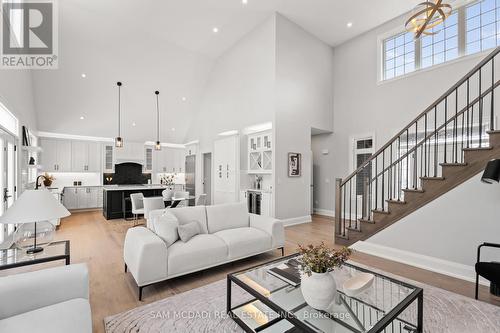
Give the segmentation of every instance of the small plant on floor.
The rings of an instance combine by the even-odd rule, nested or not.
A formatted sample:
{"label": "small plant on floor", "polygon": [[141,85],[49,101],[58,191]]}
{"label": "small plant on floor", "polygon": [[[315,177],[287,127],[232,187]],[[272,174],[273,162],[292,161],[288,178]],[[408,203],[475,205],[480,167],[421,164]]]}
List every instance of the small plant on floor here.
{"label": "small plant on floor", "polygon": [[348,260],[352,253],[351,249],[344,247],[338,250],[330,249],[323,242],[318,246],[311,245],[305,246],[299,245],[299,252],[302,256],[299,260],[301,263],[301,270],[310,277],[313,272],[321,274],[329,272],[334,270],[335,268],[340,267]]}

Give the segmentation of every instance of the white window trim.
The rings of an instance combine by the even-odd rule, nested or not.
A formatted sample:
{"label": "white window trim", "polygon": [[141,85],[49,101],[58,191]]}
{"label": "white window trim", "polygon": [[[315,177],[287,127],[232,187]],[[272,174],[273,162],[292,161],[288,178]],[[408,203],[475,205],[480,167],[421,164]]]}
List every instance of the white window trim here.
{"label": "white window trim", "polygon": [[[403,79],[408,78],[421,73],[425,73],[431,71],[463,61],[470,60],[476,58],[482,58],[492,52],[493,48],[468,55],[466,55],[465,50],[466,45],[460,45],[465,44],[465,31],[460,31],[459,32],[459,54],[457,58],[449,61],[446,61],[442,63],[424,68],[419,68],[412,72],[408,73],[389,79],[384,79],[384,41],[389,38],[404,32],[405,30],[399,26],[377,36],[377,85],[381,85],[394,82]],[[453,3],[454,10],[461,10],[462,12],[465,10],[465,6],[481,0],[458,0]],[[420,54],[415,53],[415,58],[420,58]],[[462,24],[464,30],[466,25]],[[464,12],[463,15],[465,20],[466,20]],[[418,53],[422,50],[419,48]],[[460,28],[460,22],[459,24],[459,30]]]}

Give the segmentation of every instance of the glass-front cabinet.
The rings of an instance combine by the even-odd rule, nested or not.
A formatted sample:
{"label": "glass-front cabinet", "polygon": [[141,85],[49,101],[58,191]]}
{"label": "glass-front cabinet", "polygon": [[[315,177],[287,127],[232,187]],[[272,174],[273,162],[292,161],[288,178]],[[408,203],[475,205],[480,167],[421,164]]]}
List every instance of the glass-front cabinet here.
{"label": "glass-front cabinet", "polygon": [[248,172],[251,174],[268,174],[272,173],[273,168],[272,161],[272,131],[267,131],[248,135]]}

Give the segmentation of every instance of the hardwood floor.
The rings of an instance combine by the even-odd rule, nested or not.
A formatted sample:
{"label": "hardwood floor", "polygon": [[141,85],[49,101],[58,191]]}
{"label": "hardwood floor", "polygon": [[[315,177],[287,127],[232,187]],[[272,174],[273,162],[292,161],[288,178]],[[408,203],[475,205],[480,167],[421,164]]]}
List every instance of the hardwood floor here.
{"label": "hardwood floor", "polygon": [[[99,211],[76,213],[63,220],[56,234],[57,240],[69,239],[71,243],[71,263],[87,263],[90,274],[90,299],[92,310],[94,333],[104,332],[103,319],[108,316],[223,279],[227,273],[264,262],[279,256],[279,252],[265,254],[163,282],[144,289],[142,303],[137,300],[137,287],[130,274],[125,274],[122,252],[125,233],[132,226],[132,222],[121,220],[106,221]],[[474,285],[468,282],[398,263],[356,252],[352,258],[361,263],[470,297],[473,297]],[[299,225],[286,228],[286,254],[295,253],[298,244],[318,244],[322,241],[333,247],[333,221],[329,218],[314,215],[313,223]],[[490,295],[487,287],[481,287],[480,299],[500,306],[500,299]],[[52,263],[2,272],[1,275],[10,274],[57,265],[62,263]]]}

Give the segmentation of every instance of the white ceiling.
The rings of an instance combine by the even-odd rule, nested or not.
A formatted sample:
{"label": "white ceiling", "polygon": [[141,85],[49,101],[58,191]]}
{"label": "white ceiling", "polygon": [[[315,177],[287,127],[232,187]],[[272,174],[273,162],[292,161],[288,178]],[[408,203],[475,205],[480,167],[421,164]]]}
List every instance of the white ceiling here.
{"label": "white ceiling", "polygon": [[[123,137],[133,141],[155,140],[155,104],[153,91],[159,89],[162,118],[162,141],[182,142],[193,118],[215,59],[274,12],[279,12],[333,47],[408,11],[419,1],[407,0],[249,0],[246,6],[239,0],[65,0],[59,2],[59,70],[34,71],[35,100],[37,108],[39,131],[106,137],[115,137],[117,125],[117,94],[115,81],[123,81]],[[221,30],[216,35],[212,31],[213,26]],[[353,22],[352,28],[347,28],[347,22]],[[88,75],[84,80],[81,76],[82,72]]]}

